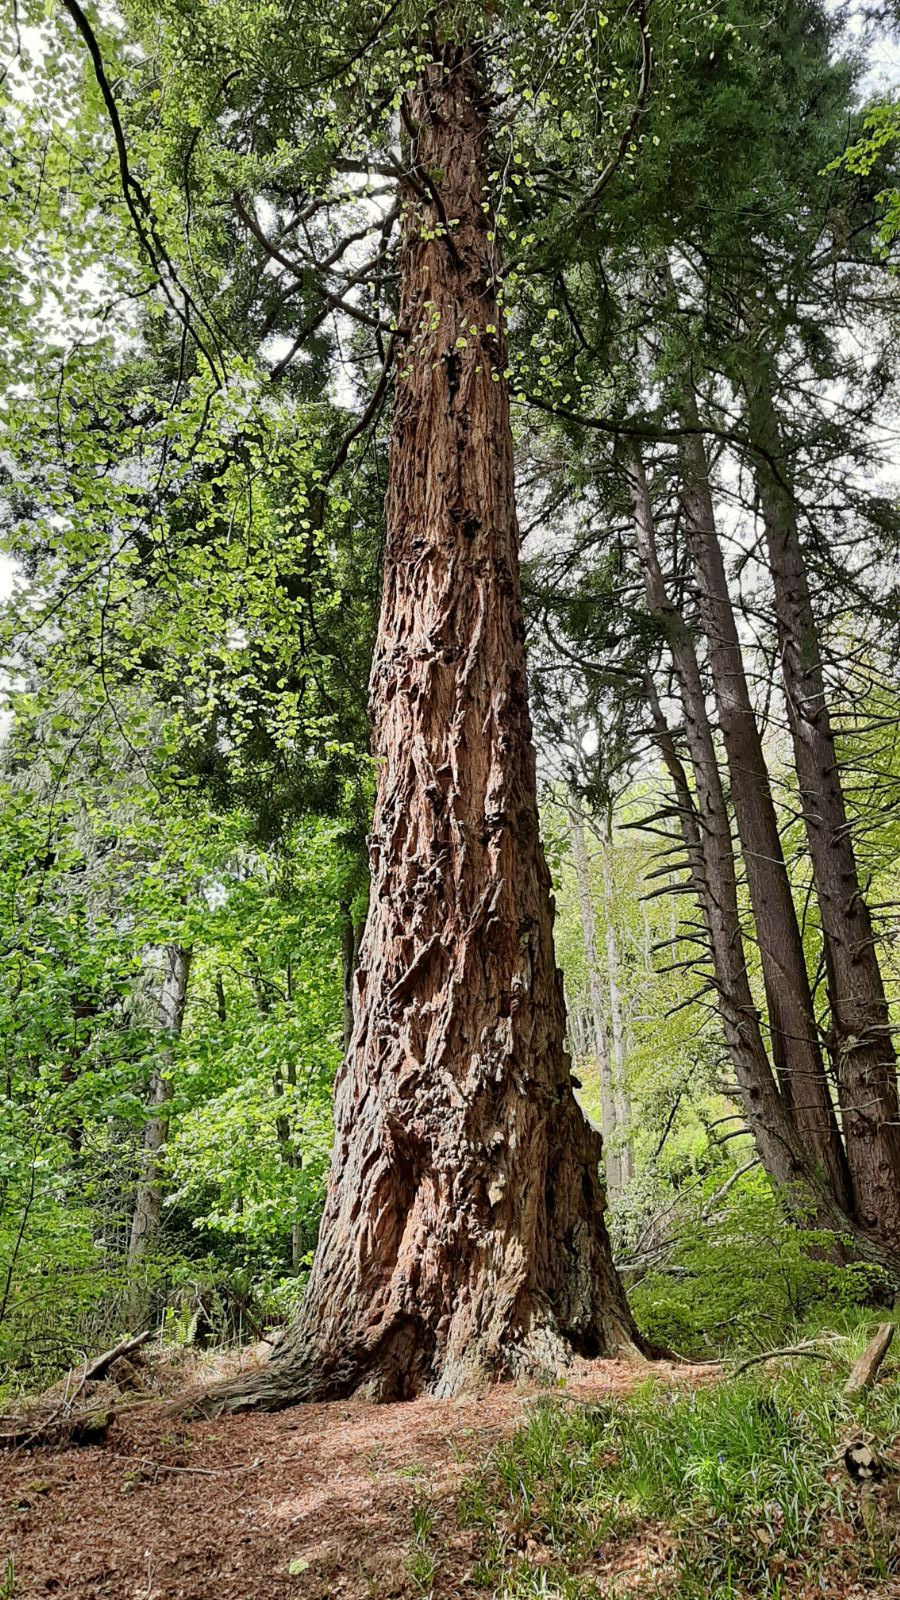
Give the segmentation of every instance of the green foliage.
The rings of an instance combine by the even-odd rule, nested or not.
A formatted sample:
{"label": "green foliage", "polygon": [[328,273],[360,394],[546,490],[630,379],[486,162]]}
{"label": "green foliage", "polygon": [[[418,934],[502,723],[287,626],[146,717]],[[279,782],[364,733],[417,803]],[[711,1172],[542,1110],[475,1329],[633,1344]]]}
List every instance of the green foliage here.
{"label": "green foliage", "polygon": [[413,1498],[410,1505],[413,1536],[407,1557],[406,1567],[416,1592],[424,1596],[432,1595],[437,1566],[433,1555],[429,1548],[429,1540],[433,1531],[436,1513],[434,1503],[428,1490],[421,1490]]}
{"label": "green foliage", "polygon": [[900,150],[900,102],[890,101],[870,107],[864,115],[862,136],[845,151],[841,159],[831,164],[830,172],[842,166],[849,172],[867,177],[875,173],[890,180],[875,198],[883,209],[879,225],[879,239],[886,257],[893,254],[900,235],[900,188],[896,180],[898,154]]}
{"label": "green foliage", "polygon": [[[105,811],[97,801],[74,818],[76,765],[67,813],[58,795],[49,807],[8,783],[2,816],[3,1058],[0,1182],[0,1381],[36,1387],[133,1320],[135,1290],[158,1309],[188,1281],[230,1276],[233,1288],[249,1276],[255,1295],[273,1294],[267,1312],[279,1315],[316,1237],[330,1138],[331,1087],[341,1041],[340,904],[356,869],[339,824],[308,821],[274,855],[249,846],[240,814],[166,813],[163,849],[153,849],[153,813]],[[128,1263],[128,1242],[149,1074],[161,1061],[171,1090],[162,1177],[168,1196],[159,1237],[136,1271]],[[191,988],[180,1038],[161,1041],[154,1023],[155,949],[173,937],[193,947]]]}
{"label": "green foliage", "polygon": [[[800,1361],[784,1367],[774,1383],[756,1374],[680,1392],[648,1382],[632,1396],[588,1405],[545,1399],[514,1438],[496,1449],[487,1470],[466,1484],[459,1504],[463,1523],[476,1529],[482,1545],[477,1572],[484,1587],[505,1600],[550,1593],[572,1600],[596,1600],[642,1584],[642,1593],[663,1593],[677,1600],[700,1600],[707,1595],[781,1600],[811,1581],[840,1592],[897,1574],[897,1551],[890,1528],[867,1536],[839,1460],[844,1441],[866,1431],[886,1441],[900,1431],[900,1397],[896,1381],[883,1383],[861,1401],[845,1402],[840,1391],[847,1369],[835,1353],[825,1362]],[[863,1325],[839,1354],[857,1354],[865,1335]],[[528,1549],[535,1546],[545,1554],[539,1567]]]}
{"label": "green foliage", "polygon": [[281,852],[277,860],[253,856],[254,875],[237,882],[209,918],[207,942],[195,964],[193,1009],[181,1043],[174,1103],[176,1119],[168,1150],[167,1169],[173,1218],[190,1217],[190,1225],[219,1256],[277,1281],[290,1263],[291,1228],[300,1230],[299,1255],[306,1256],[315,1243],[331,1139],[330,1098],[341,1047],[340,901],[348,867],[336,827],[308,824],[294,834],[290,853]]}
{"label": "green foliage", "polygon": [[[546,537],[526,574],[534,706],[545,746],[599,814],[617,800],[608,885],[595,859],[590,894],[600,952],[614,944],[634,1178],[616,1198],[610,1229],[650,1337],[687,1351],[740,1348],[830,1304],[836,1315],[879,1285],[824,1258],[835,1241],[792,1229],[758,1173],[732,1182],[749,1149],[720,1130],[738,1121],[694,912],[685,912],[672,811],[662,813],[663,867],[651,835],[632,831],[660,802],[644,743],[643,678],[660,670],[660,632],[645,618],[608,428],[637,412],[668,488],[670,578],[694,622],[672,463],[669,387],[687,359],[714,417],[729,505],[743,471],[735,420],[750,349],[771,347],[789,369],[798,479],[810,506],[812,560],[839,660],[863,661],[861,613],[877,590],[876,627],[887,627],[896,520],[887,495],[865,497],[847,477],[845,458],[870,466],[872,424],[890,363],[845,360],[872,289],[872,228],[896,232],[896,105],[873,110],[841,163],[856,66],[838,52],[838,24],[819,4],[654,0],[653,7],[473,3],[314,6],[310,0],[132,0],[92,16],[118,123],[69,9],[22,0],[2,27],[0,282],[26,314],[0,317],[0,537],[16,586],[0,622],[10,731],[0,776],[0,1381],[37,1386],[131,1316],[135,1289],[179,1338],[191,1333],[193,1287],[206,1285],[225,1331],[231,1290],[279,1314],[297,1303],[317,1231],[331,1135],[330,1093],[342,1046],[341,937],[365,902],[363,841],[373,786],[364,711],[383,533],[385,409],[397,316],[396,151],[400,101],[432,52],[435,18],[451,38],[479,38],[496,92],[488,194],[521,452]],[[885,689],[841,745],[861,770],[884,766],[853,812],[865,869],[885,906],[895,897],[897,757],[895,697]],[[137,1274],[127,1265],[128,1233],[154,1072],[167,1088],[160,1232]],[[558,941],[574,1021],[590,990],[566,825],[550,803],[546,824],[559,901]],[[822,941],[777,728],[772,739],[792,876],[814,974]],[[161,1040],[154,1013],[159,949],[173,941],[192,951],[190,992],[180,1037]],[[836,425],[809,395],[817,384],[858,397],[860,423]],[[683,308],[655,286],[664,251],[689,282]],[[846,578],[842,554],[879,528],[878,558]],[[599,1121],[598,1066],[578,1047],[585,1107]],[[749,608],[762,659],[774,638],[755,590]],[[425,1521],[416,1524],[416,1582],[430,1584]],[[890,645],[865,663],[890,682]]]}
{"label": "green foliage", "polygon": [[686,1355],[703,1356],[777,1346],[787,1341],[798,1322],[820,1315],[839,1317],[843,1310],[865,1305],[890,1287],[881,1271],[861,1264],[838,1264],[833,1257],[840,1240],[821,1230],[800,1228],[787,1219],[781,1202],[760,1170],[745,1174],[721,1203],[709,1207],[722,1183],[722,1169],[682,1203],[675,1221],[670,1213],[660,1224],[667,1237],[663,1270],[652,1267],[630,1289],[630,1302],[637,1321],[652,1342]]}
{"label": "green foliage", "polygon": [[[601,1003],[607,1033],[611,1035],[610,939],[612,935],[624,1058],[623,1086],[631,1111],[630,1141],[642,1179],[626,1196],[616,1196],[614,1221],[617,1243],[626,1244],[676,1188],[720,1164],[710,1128],[733,1108],[717,1087],[727,1071],[716,1021],[702,1002],[702,978],[689,978],[692,987],[686,994],[683,962],[694,953],[688,930],[681,925],[676,897],[667,893],[647,898],[647,886],[660,867],[659,846],[634,826],[661,800],[656,781],[642,777],[621,785],[608,838],[603,820],[588,816],[585,826],[590,898],[602,991]],[[580,1102],[597,1126],[602,1126],[599,1071],[592,1037],[590,981],[586,963],[581,909],[567,814],[548,793],[542,817],[553,874],[557,910],[555,944],[565,974],[570,1043],[576,1075],[581,1079]],[[677,873],[667,874],[667,887],[676,887]],[[610,1144],[617,1149],[622,1139],[616,1134]]]}

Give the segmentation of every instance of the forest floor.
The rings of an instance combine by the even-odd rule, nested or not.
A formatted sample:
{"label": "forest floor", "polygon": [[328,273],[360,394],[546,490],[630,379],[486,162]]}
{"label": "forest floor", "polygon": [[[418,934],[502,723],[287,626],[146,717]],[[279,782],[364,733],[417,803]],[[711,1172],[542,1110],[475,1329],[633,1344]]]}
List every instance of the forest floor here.
{"label": "forest floor", "polygon": [[[262,1600],[389,1600],[393,1597],[485,1595],[475,1580],[476,1534],[460,1527],[455,1500],[467,1476],[481,1467],[492,1447],[526,1421],[541,1391],[502,1386],[479,1398],[375,1406],[358,1402],[303,1405],[275,1415],[244,1415],[194,1423],[175,1422],[152,1403],[118,1415],[104,1445],[16,1451],[0,1459],[0,1600]],[[609,1360],[585,1364],[560,1393],[594,1403],[631,1390],[644,1374],[639,1369]],[[710,1380],[710,1367],[656,1365],[653,1372],[660,1382],[687,1386]],[[626,1587],[639,1594],[647,1552],[635,1547],[624,1553]]]}

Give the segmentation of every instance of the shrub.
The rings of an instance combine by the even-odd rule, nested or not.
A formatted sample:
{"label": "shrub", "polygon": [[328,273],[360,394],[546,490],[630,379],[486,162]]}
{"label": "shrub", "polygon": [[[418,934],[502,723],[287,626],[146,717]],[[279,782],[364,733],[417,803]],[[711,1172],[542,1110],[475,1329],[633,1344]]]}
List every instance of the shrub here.
{"label": "shrub", "polygon": [[673,1231],[672,1246],[664,1268],[649,1271],[631,1290],[630,1301],[637,1321],[652,1342],[688,1355],[706,1355],[786,1343],[795,1324],[813,1315],[820,1306],[850,1307],[872,1302],[888,1285],[880,1270],[860,1264],[838,1266],[833,1259],[836,1235],[796,1226],[787,1219],[782,1206],[764,1176],[754,1170],[730,1190],[723,1206],[704,1219],[702,1192],[691,1211],[682,1215]]}

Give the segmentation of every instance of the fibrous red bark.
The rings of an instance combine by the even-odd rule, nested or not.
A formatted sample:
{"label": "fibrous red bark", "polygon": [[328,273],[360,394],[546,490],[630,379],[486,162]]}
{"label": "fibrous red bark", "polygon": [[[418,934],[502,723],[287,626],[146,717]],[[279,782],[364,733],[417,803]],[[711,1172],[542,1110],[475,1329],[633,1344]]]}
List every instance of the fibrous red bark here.
{"label": "fibrous red bark", "polygon": [[389,462],[383,600],[371,681],[373,744],[379,767],[371,842],[372,898],[356,976],[354,1036],[335,1091],[336,1138],[320,1242],[299,1321],[282,1340],[265,1375],[225,1403],[270,1405],[355,1392],[386,1400],[426,1391],[443,1396],[513,1373],[559,1370],[576,1351],[591,1356],[633,1346],[637,1336],[611,1262],[600,1174],[601,1141],[576,1105],[565,1051],[562,982],[554,960],[550,880],[539,840],[534,749],[527,697],[506,357],[485,198],[486,117],[476,49],[462,46],[429,63],[402,110],[411,145],[399,262],[401,351]]}

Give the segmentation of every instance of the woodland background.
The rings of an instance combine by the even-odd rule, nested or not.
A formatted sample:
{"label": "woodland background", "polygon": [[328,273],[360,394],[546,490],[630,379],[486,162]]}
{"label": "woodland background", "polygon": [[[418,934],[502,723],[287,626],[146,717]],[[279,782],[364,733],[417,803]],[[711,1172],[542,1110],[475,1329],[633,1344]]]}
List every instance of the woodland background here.
{"label": "woodland background", "polygon": [[[4,24],[0,516],[13,587],[2,616],[7,721],[0,759],[0,1386],[12,1393],[41,1388],[91,1350],[149,1321],[177,1342],[255,1340],[299,1303],[316,1238],[329,1154],[331,1089],[347,1035],[353,967],[367,901],[366,831],[374,784],[366,730],[366,682],[377,616],[392,355],[392,157],[365,155],[348,113],[353,7],[296,22],[281,5],[134,3],[113,14],[20,5]],[[773,1347],[814,1326],[843,1326],[894,1291],[890,1263],[856,1252],[840,1221],[797,1203],[766,1164],[730,1047],[728,977],[701,913],[703,890],[682,824],[719,792],[738,943],[768,1058],[778,1050],[722,722],[721,620],[711,629],[684,490],[709,483],[739,645],[787,871],[829,1094],[846,1120],[827,943],[807,827],[817,799],[798,770],[785,692],[786,635],[765,528],[786,481],[859,877],[893,1021],[900,987],[897,547],[897,104],[869,96],[865,35],[816,3],[659,1],[650,11],[515,6],[498,36],[505,96],[525,114],[500,122],[492,171],[510,347],[533,703],[573,1061],[585,1110],[603,1129],[613,1245],[641,1328],[688,1356]],[[409,72],[397,6],[386,7],[366,92],[388,107]],[[614,161],[599,208],[580,210],[584,174]],[[640,539],[640,504],[651,507],[655,555]],[[881,39],[896,20],[886,6],[871,22]]]}

